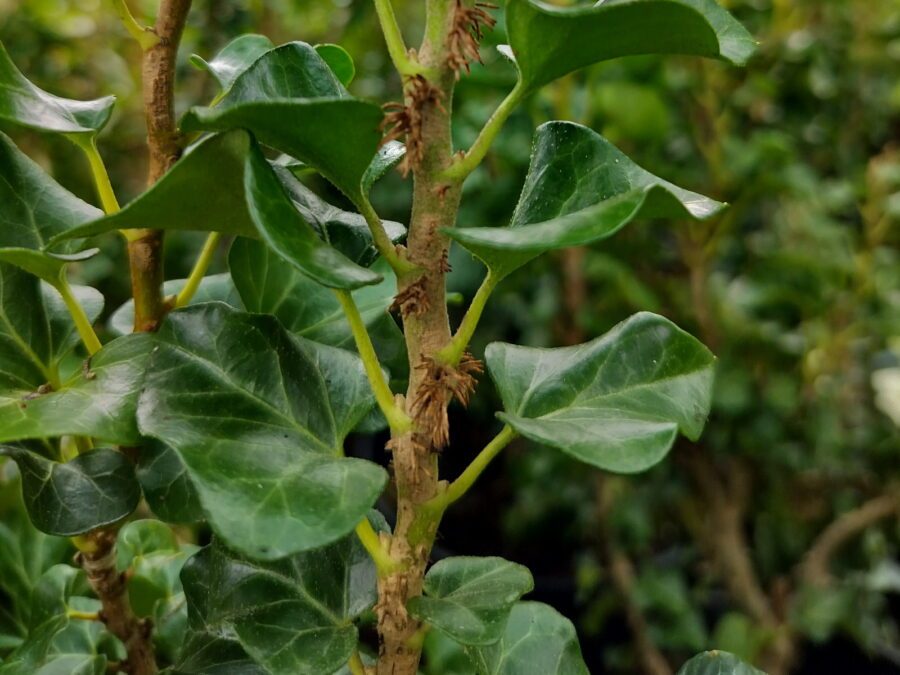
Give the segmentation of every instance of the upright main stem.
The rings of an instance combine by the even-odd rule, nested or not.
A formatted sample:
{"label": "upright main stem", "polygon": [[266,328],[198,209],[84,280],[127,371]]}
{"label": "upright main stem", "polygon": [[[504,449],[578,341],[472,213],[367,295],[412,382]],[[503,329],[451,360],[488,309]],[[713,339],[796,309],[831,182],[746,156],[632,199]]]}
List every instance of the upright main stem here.
{"label": "upright main stem", "polygon": [[[157,39],[142,40],[144,101],[147,124],[150,161],[148,184],[154,184],[180,156],[181,144],[175,121],[173,98],[176,54],[190,5],[190,0],[161,0],[157,20],[152,31]],[[88,534],[79,547],[81,560],[91,586],[101,602],[103,619],[108,629],[125,645],[127,656],[126,670],[133,675],[153,675],[158,672],[151,636],[152,626],[148,620],[137,618],[130,605],[125,578],[116,568],[116,529],[102,528]],[[128,234],[128,248],[135,312],[135,331],[155,331],[167,310],[162,294],[163,272],[162,231],[147,229]]]}
{"label": "upright main stem", "polygon": [[[421,594],[424,574],[437,526],[436,519],[421,527],[424,505],[436,495],[438,489],[437,448],[432,447],[428,430],[435,421],[424,416],[444,413],[419,405],[424,392],[437,385],[427,365],[451,339],[445,296],[445,270],[449,242],[439,229],[454,226],[460,198],[461,182],[441,178],[452,159],[450,121],[455,75],[447,64],[447,39],[454,17],[455,3],[444,0],[428,0],[426,37],[418,52],[420,64],[430,73],[429,84],[437,90],[437,97],[429,97],[419,106],[423,155],[414,168],[413,202],[407,245],[407,258],[419,269],[399,276],[400,296],[413,292],[418,301],[403,308],[404,330],[410,365],[410,379],[406,397],[407,412],[413,417],[413,431],[393,436],[391,444],[397,493],[397,518],[389,554],[399,565],[399,570],[379,580],[378,629],[382,640],[376,675],[416,675],[422,645],[414,639],[421,625],[405,611],[407,599]],[[409,98],[406,105],[417,103]]]}

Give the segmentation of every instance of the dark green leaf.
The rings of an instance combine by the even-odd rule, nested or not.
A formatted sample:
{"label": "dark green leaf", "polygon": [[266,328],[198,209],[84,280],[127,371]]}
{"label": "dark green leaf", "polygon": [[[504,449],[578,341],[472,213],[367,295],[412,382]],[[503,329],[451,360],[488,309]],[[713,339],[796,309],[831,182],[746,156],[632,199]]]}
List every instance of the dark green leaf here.
{"label": "dark green leaf", "polygon": [[125,445],[136,445],[140,440],[135,419],[135,410],[152,341],[149,335],[132,335],[119,338],[105,345],[90,361],[89,366],[75,373],[56,390],[44,393],[26,389],[15,389],[0,391],[0,442],[74,435],[94,437],[107,442]]}
{"label": "dark green leaf", "polygon": [[765,675],[765,673],[742,661],[732,654],[726,652],[713,650],[701,653],[693,657],[680,668],[677,675]]}
{"label": "dark green leaf", "polygon": [[669,450],[679,431],[694,441],[700,436],[710,409],[715,358],[702,344],[663,317],[642,312],[619,324],[605,335],[583,345],[553,349],[538,349],[493,342],[486,350],[486,363],[501,394],[505,411],[497,415],[525,437],[559,449],[580,460],[609,471],[628,473],[645,470],[660,461]]}
{"label": "dark green leaf", "polygon": [[533,0],[508,0],[505,10],[507,33],[524,90],[530,91],[568,73],[598,62],[624,56],[644,54],[684,54],[718,58],[742,66],[755,51],[756,43],[743,27],[713,0],[611,0],[593,5],[560,7]]}
{"label": "dark green leaf", "polygon": [[265,53],[274,48],[274,45],[268,37],[256,34],[246,34],[232,40],[211,60],[207,61],[195,54],[190,57],[190,61],[195,67],[207,70],[218,82],[223,92],[227,92],[231,87],[236,79],[255,61]]}
{"label": "dark green leaf", "polygon": [[155,439],[146,439],[142,444],[136,471],[144,496],[150,508],[157,517],[169,523],[190,523],[202,521],[204,516],[200,501],[183,461],[177,452],[165,444]]}
{"label": "dark green leaf", "polygon": [[351,353],[298,338],[285,331],[275,318],[238,312],[218,302],[183,309],[170,314],[159,333],[138,415],[142,431],[172,446],[182,458],[213,528],[233,547],[254,556],[271,559],[327,544],[346,534],[358,523],[384,488],[385,470],[367,461],[340,457],[344,439],[375,403],[360,360]]}
{"label": "dark green leaf", "polygon": [[701,195],[681,189],[645,171],[597,133],[583,126],[568,122],[549,122],[536,131],[529,172],[510,226],[498,228],[455,228],[444,231],[487,264],[495,278],[501,278],[547,250],[588,244],[610,236],[636,218],[707,218],[717,213],[724,205]]}
{"label": "dark green leaf", "polygon": [[333,73],[344,87],[348,86],[355,77],[356,71],[353,60],[349,53],[341,46],[334,44],[320,44],[315,46],[315,49],[318,54],[327,64]]}
{"label": "dark green leaf", "polygon": [[426,574],[424,582],[424,595],[409,600],[408,609],[412,615],[443,631],[464,645],[490,645],[501,638],[511,609],[521,596],[533,590],[533,580],[528,568],[497,557],[453,557],[438,561]]}
{"label": "dark green leaf", "polygon": [[267,52],[237,78],[228,94],[214,107],[191,109],[182,121],[184,131],[219,131],[237,128],[249,129],[260,142],[277,149],[315,168],[358,204],[362,201],[362,179],[374,157],[381,138],[379,127],[383,114],[378,106],[350,98],[325,61],[306,43],[292,42]]}
{"label": "dark green leaf", "polygon": [[375,182],[382,178],[391,169],[398,165],[405,155],[406,149],[405,145],[397,141],[389,141],[380,147],[375,157],[363,177],[362,184],[364,194],[368,194]]}
{"label": "dark green leaf", "polygon": [[[75,229],[64,236],[87,236],[117,229],[133,229],[151,226],[161,229],[214,231],[251,237],[261,237],[281,255],[299,270],[324,284],[341,288],[352,288],[380,281],[381,277],[355,264],[320,238],[294,206],[276,174],[246,132],[234,131],[201,141],[149,190],[116,214]],[[217,194],[217,199],[209,200],[209,194]]]}
{"label": "dark green leaf", "polygon": [[[275,675],[320,675],[332,673],[346,663],[357,643],[357,630],[352,621],[373,605],[376,598],[376,574],[371,559],[352,534],[324,548],[268,563],[255,562],[230,551],[216,542],[189,560],[181,575],[188,600],[190,629],[182,655],[182,662],[206,661],[208,668],[239,662],[241,652],[248,655],[268,673]],[[196,672],[181,665],[176,667],[177,672]],[[383,529],[383,523],[375,521],[376,528]]]}
{"label": "dark green leaf", "polygon": [[501,639],[495,644],[485,647],[471,647],[467,649],[479,675],[590,675],[583,660],[575,629],[571,622],[548,605],[532,602],[520,602],[513,607]]}
{"label": "dark green leaf", "polygon": [[[204,277],[189,304],[199,304],[212,301],[220,301],[236,308],[241,308],[240,299],[229,274],[223,273]],[[132,333],[134,322],[134,307],[133,300],[129,300],[113,313],[109,320],[108,327],[111,332],[116,335],[124,335]],[[163,295],[167,297],[177,295],[185,286],[187,279],[167,280],[163,285]]]}
{"label": "dark green leaf", "polygon": [[110,116],[116,98],[110,96],[91,101],[79,101],[57,97],[42,90],[26,79],[13,63],[4,46],[0,42],[0,119],[19,125],[43,131],[61,133],[75,137],[82,135],[93,136],[105,125]]}
{"label": "dark green leaf", "polygon": [[132,513],[139,502],[141,493],[131,462],[122,454],[110,449],[99,449],[86,452],[65,463],[51,461],[33,452],[13,446],[0,446],[0,455],[7,455],[16,462],[22,475],[23,496],[30,518],[35,527],[46,533],[61,536],[73,536],[117,522]]}
{"label": "dark green leaf", "polygon": [[[239,238],[232,246],[229,257],[232,278],[243,303],[248,311],[275,315],[291,333],[320,343],[355,350],[355,343],[344,314],[334,293],[300,274],[259,242]],[[353,292],[353,296],[371,336],[381,363],[390,370],[392,378],[404,379],[408,374],[408,362],[402,332],[388,312],[396,291],[396,282],[384,263],[374,268],[385,272],[383,281],[377,285],[363,287]]]}

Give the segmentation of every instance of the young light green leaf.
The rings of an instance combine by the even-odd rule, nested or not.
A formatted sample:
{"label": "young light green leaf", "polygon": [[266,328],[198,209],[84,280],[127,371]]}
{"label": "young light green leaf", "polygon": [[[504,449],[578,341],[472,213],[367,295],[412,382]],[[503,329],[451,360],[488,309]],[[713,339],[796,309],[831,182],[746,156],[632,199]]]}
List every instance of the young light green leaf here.
{"label": "young light green leaf", "polygon": [[715,358],[701,343],[661,316],[640,312],[595,340],[578,346],[552,349],[538,349],[493,342],[486,350],[486,363],[502,397],[505,411],[497,415],[523,436],[558,449],[582,461],[612,472],[629,473],[642,471],[659,462],[667,454],[679,432],[694,441],[700,435],[710,410]]}
{"label": "young light green leaf", "polygon": [[379,127],[383,116],[379,106],[350,98],[327,64],[311,46],[295,41],[271,50],[258,59],[236,79],[230,91],[216,107],[192,108],[182,120],[184,131],[219,131],[237,128],[249,129],[259,141],[315,168],[339,188],[355,203],[361,203],[363,196],[361,182],[375,155],[381,138]]}
{"label": "young light green leaf", "polygon": [[734,655],[723,651],[713,650],[696,655],[684,664],[678,671],[677,675],[766,675],[763,671],[757,669],[744,662]]}
{"label": "young light green leaf", "polygon": [[23,448],[0,445],[0,455],[10,456],[18,465],[22,477],[23,497],[31,520],[35,527],[48,534],[63,536],[73,536],[120,521],[134,511],[140,499],[141,492],[131,462],[122,454],[110,449],[99,449],[86,452],[65,463],[52,461]]}
{"label": "young light green leaf", "polygon": [[478,675],[590,675],[584,662],[575,629],[571,622],[548,605],[534,602],[519,602],[513,607],[501,639],[493,645],[481,647],[468,647],[467,652],[474,662]]}
{"label": "young light green leaf", "polygon": [[512,607],[522,596],[533,589],[533,579],[527,567],[496,557],[450,557],[437,562],[427,573],[424,580],[424,595],[409,599],[407,607],[413,616],[441,630],[463,645],[488,645],[498,641],[502,636]]}
{"label": "young light green leaf", "polygon": [[[190,559],[181,574],[188,601],[189,628],[181,658],[182,662],[205,660],[208,668],[240,660],[239,653],[244,653],[271,675],[320,675],[333,672],[346,663],[357,643],[358,636],[353,620],[373,605],[376,598],[376,573],[373,562],[353,534],[324,548],[268,563],[255,562],[232,552],[216,541]],[[176,672],[198,672],[186,669],[183,663],[176,666]],[[383,525],[375,521],[376,528],[383,529]]]}
{"label": "young light green leaf", "polygon": [[341,46],[334,44],[327,43],[314,46],[317,54],[324,60],[340,83],[345,87],[349,85],[355,77],[356,71],[353,60],[349,53]]}
{"label": "young light green leaf", "polygon": [[505,10],[507,34],[519,73],[523,94],[566,74],[594,63],[624,56],[646,54],[687,54],[721,59],[742,66],[755,51],[756,43],[743,26],[713,0],[611,0],[593,5],[561,7],[534,0],[508,0]]}
{"label": "young light green leaf", "polygon": [[642,169],[600,135],[584,126],[568,122],[548,122],[536,131],[529,171],[516,209],[509,227],[452,228],[444,231],[484,262],[496,278],[502,278],[547,250],[588,244],[608,237],[636,218],[684,218],[707,219],[723,209],[722,204],[669,183]]}
{"label": "young light green leaf", "polygon": [[387,477],[383,469],[367,461],[340,457],[344,438],[375,404],[360,359],[351,353],[298,338],[287,332],[273,317],[245,314],[218,302],[183,309],[170,314],[160,331],[137,414],[142,431],[172,446],[182,458],[213,529],[234,548],[257,558],[272,559],[328,544],[352,530],[381,493]]}
{"label": "young light green leaf", "polygon": [[[235,241],[229,254],[229,264],[233,280],[244,306],[248,311],[275,315],[290,332],[313,341],[356,351],[355,344],[349,325],[334,293],[302,275],[259,242],[241,238]],[[404,379],[408,374],[408,361],[402,333],[388,311],[396,292],[396,283],[383,263],[374,267],[375,271],[384,272],[384,279],[380,284],[363,287],[353,292],[353,296],[372,339],[381,364],[389,370],[392,378]]]}
{"label": "young light green leaf", "polygon": [[[62,237],[87,236],[117,229],[133,229],[151,226],[159,229],[215,231],[251,237],[261,237],[280,255],[302,272],[328,286],[349,289],[380,281],[380,276],[356,264],[321,238],[293,204],[278,176],[247,133],[237,130],[201,141],[150,189],[117,213],[69,231]],[[210,193],[218,195],[217,199],[209,200]]]}
{"label": "young light green leaf", "polygon": [[275,46],[268,37],[256,34],[246,34],[236,38],[223,47],[214,58],[208,61],[196,54],[191,55],[190,60],[191,64],[200,69],[206,70],[213,76],[220,86],[222,92],[227,92],[239,76],[250,67],[252,63]]}
{"label": "young light green leaf", "polygon": [[121,337],[107,344],[80,370],[54,390],[45,393],[23,388],[0,390],[0,443],[38,438],[50,438],[66,435],[79,435],[97,438],[110,443],[135,446],[141,439],[136,427],[135,414],[138,394],[142,385],[147,361],[152,343],[151,337],[145,334]]}
{"label": "young light green leaf", "polygon": [[[205,276],[189,304],[200,304],[213,301],[219,301],[236,308],[241,308],[241,302],[230,274],[223,273]],[[114,311],[107,324],[109,331],[116,335],[132,334],[134,322],[134,306],[132,298]],[[169,297],[177,295],[185,286],[187,279],[176,279],[163,282],[163,297]]]}
{"label": "young light green leaf", "polygon": [[116,97],[109,96],[91,101],[79,101],[57,97],[35,86],[16,68],[4,46],[0,42],[0,119],[22,126],[42,131],[60,133],[71,136],[93,136],[103,128],[109,119]]}

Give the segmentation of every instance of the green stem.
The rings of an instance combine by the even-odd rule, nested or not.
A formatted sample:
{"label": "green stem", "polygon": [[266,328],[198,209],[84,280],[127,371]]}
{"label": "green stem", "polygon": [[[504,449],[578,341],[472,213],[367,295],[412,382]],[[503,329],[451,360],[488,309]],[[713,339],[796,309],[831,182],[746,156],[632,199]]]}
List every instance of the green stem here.
{"label": "green stem", "polygon": [[416,267],[408,261],[400,257],[395,246],[385,230],[381,220],[365,195],[357,206],[366,221],[372,236],[376,248],[381,256],[386,259],[398,276],[414,271]]}
{"label": "green stem", "polygon": [[107,215],[119,212],[120,206],[113,190],[106,168],[97,148],[94,136],[89,138],[75,137],[76,144],[83,150],[87,158],[96,186],[103,210]]}
{"label": "green stem", "polygon": [[91,322],[83,309],[73,294],[63,271],[60,274],[59,281],[54,285],[61,295],[68,310],[75,324],[77,330],[89,354],[93,355],[101,349],[102,345],[93,329]]}
{"label": "green stem", "polygon": [[101,620],[98,612],[88,612],[71,609],[67,609],[66,616],[71,619],[75,619],[91,621],[99,621]]}
{"label": "green stem", "polygon": [[398,564],[389,554],[382,545],[379,535],[374,529],[368,519],[364,518],[355,528],[356,533],[360,541],[374,562],[379,578],[387,577],[398,569]]}
{"label": "green stem", "polygon": [[397,71],[404,76],[413,76],[425,70],[409,58],[409,53],[395,15],[391,0],[374,0],[375,8],[387,46],[390,57]]}
{"label": "green stem", "polygon": [[217,232],[211,232],[207,238],[192,271],[189,276],[185,285],[177,295],[175,301],[175,307],[177,308],[186,306],[195,295],[211,263],[216,251],[222,234]]}
{"label": "green stem", "polygon": [[429,510],[441,512],[464,495],[470,488],[493,459],[515,438],[517,433],[507,424],[501,431],[479,454],[456,480],[448,486],[446,490],[435,497],[427,504]]}
{"label": "green stem", "polygon": [[125,0],[112,0],[115,11],[119,17],[127,31],[139,44],[143,51],[147,51],[159,43],[160,38],[149,28],[141,25],[135,19],[127,5]]}
{"label": "green stem", "polygon": [[370,337],[357,307],[349,291],[334,289],[350,326],[358,351],[363,363],[378,405],[385,416],[394,435],[402,435],[408,432],[412,426],[412,421],[395,403],[393,394],[381,368]]}
{"label": "green stem", "polygon": [[456,332],[448,345],[438,352],[437,357],[440,361],[453,366],[457,365],[461,359],[473,336],[489,298],[501,279],[493,275],[489,270],[473,299],[465,315]]}
{"label": "green stem", "polygon": [[443,174],[444,178],[461,181],[479,166],[508,118],[524,96],[526,92],[520,80],[497,108],[480,132],[476,140],[466,153],[447,168]]}

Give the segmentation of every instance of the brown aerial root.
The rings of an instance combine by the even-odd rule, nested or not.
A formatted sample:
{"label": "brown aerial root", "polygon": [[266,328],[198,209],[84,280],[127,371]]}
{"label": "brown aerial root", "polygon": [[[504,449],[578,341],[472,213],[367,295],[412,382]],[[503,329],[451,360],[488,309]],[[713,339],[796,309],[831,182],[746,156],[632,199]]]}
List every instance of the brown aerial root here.
{"label": "brown aerial root", "polygon": [[394,140],[404,140],[406,147],[406,153],[398,168],[405,178],[411,169],[415,169],[422,161],[425,145],[422,131],[423,117],[423,109],[430,104],[444,110],[441,90],[433,85],[423,75],[416,75],[407,79],[404,87],[405,104],[390,102],[383,105],[385,115],[380,127],[383,133],[382,145]]}
{"label": "brown aerial root", "polygon": [[403,316],[407,316],[411,315],[417,317],[421,316],[429,309],[429,300],[428,295],[424,286],[425,282],[425,278],[421,277],[399,292],[395,297],[388,311],[399,311]]}
{"label": "brown aerial root", "polygon": [[461,0],[456,0],[456,6],[453,25],[448,36],[448,48],[447,65],[455,72],[458,79],[463,68],[470,73],[470,63],[474,61],[482,63],[478,45],[484,36],[484,28],[491,29],[495,26],[497,20],[486,10],[499,8],[498,6],[488,2],[475,2],[472,7],[465,6]]}
{"label": "brown aerial root", "polygon": [[423,356],[421,363],[415,368],[425,371],[425,375],[417,391],[411,408],[416,424],[433,451],[439,451],[449,444],[449,423],[447,413],[447,407],[453,397],[466,407],[476,386],[476,375],[483,372],[483,363],[466,353],[456,367],[441,363],[430,357]]}

